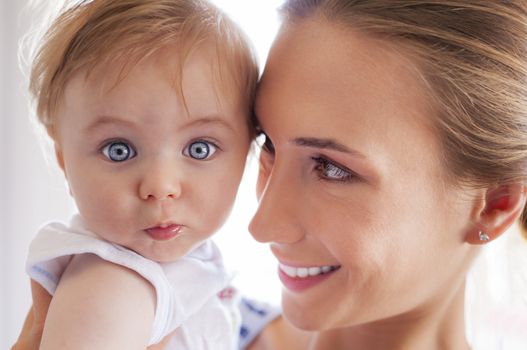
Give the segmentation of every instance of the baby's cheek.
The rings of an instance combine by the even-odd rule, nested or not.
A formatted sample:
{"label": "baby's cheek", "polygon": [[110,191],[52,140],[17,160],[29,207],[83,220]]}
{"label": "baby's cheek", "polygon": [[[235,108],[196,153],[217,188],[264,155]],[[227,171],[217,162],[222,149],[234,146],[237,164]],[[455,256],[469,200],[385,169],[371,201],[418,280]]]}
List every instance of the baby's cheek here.
{"label": "baby's cheek", "polygon": [[237,186],[233,186],[233,184],[224,183],[224,186],[222,186],[215,191],[208,194],[209,199],[206,203],[207,209],[206,207],[207,217],[204,219],[209,221],[209,226],[211,230],[217,230],[224,224],[230,213],[235,200]]}
{"label": "baby's cheek", "polygon": [[95,194],[88,194],[77,203],[81,214],[89,227],[96,231],[105,231],[118,232],[126,229],[124,226],[128,223],[130,223],[134,217],[138,217],[138,210],[134,209],[132,205],[127,205],[123,199],[126,195],[116,195],[112,196],[104,195],[99,196]]}

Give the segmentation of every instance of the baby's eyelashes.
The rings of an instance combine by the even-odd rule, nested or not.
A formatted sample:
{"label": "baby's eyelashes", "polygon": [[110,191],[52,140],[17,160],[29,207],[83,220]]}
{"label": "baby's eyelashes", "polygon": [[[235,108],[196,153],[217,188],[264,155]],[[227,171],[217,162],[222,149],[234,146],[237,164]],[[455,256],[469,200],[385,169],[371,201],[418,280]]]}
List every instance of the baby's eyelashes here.
{"label": "baby's eyelashes", "polygon": [[131,144],[125,141],[119,140],[115,140],[117,141],[112,141],[108,143],[103,147],[101,151],[106,158],[113,162],[121,162],[126,161],[135,157],[137,153]]}

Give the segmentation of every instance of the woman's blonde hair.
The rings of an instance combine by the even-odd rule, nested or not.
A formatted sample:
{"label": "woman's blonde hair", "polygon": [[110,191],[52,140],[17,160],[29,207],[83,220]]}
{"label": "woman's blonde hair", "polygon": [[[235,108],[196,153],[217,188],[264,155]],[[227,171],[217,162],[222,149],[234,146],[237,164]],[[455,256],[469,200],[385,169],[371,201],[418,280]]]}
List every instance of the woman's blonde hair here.
{"label": "woman's blonde hair", "polygon": [[251,112],[258,75],[258,69],[254,53],[247,39],[237,25],[215,6],[204,0],[79,0],[65,9],[54,21],[44,36],[33,61],[30,77],[30,92],[35,100],[38,119],[46,128],[49,134],[53,138],[53,116],[63,95],[66,84],[73,74],[81,70],[89,72],[94,68],[115,62],[122,64],[121,79],[138,62],[166,47],[176,47],[178,56],[174,58],[177,76],[176,86],[182,95],[180,83],[183,63],[190,52],[205,44],[210,44],[215,50],[218,78],[234,83],[234,94],[247,112],[249,125],[251,126]]}
{"label": "woman's blonde hair", "polygon": [[[286,22],[315,17],[328,20],[337,25],[347,26],[399,45],[411,55],[416,55],[423,76],[438,107],[437,129],[443,144],[447,167],[453,179],[466,184],[481,186],[490,186],[511,182],[527,183],[527,0],[430,0],[422,1],[388,0],[289,0],[282,6],[282,13]],[[527,237],[527,208],[524,208],[521,220],[524,233]]]}

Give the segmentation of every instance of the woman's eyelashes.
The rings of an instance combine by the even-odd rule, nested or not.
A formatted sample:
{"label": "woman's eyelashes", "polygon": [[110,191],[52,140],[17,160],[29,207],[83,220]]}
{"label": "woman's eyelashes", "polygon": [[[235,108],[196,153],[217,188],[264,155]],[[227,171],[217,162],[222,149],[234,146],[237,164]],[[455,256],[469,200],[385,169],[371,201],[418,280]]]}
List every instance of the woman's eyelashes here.
{"label": "woman's eyelashes", "polygon": [[261,149],[259,160],[260,162],[260,171],[270,172],[270,170],[273,166],[274,162],[275,150],[274,146],[270,138],[266,134],[262,132],[259,137],[258,144],[260,145]]}
{"label": "woman's eyelashes", "polygon": [[217,151],[219,147],[215,144],[213,142],[201,139],[190,142],[184,149],[183,154],[184,155],[193,159],[198,160],[207,160],[211,158]]}
{"label": "woman's eyelashes", "polygon": [[319,178],[323,180],[341,182],[349,182],[357,180],[358,176],[353,172],[345,167],[338,164],[322,156],[318,156],[316,157],[312,157],[312,159],[315,163],[314,170]]}
{"label": "woman's eyelashes", "polygon": [[113,162],[123,162],[133,158],[137,155],[137,153],[134,148],[129,142],[122,140],[113,140],[108,142],[102,147],[101,151],[104,156],[109,160]]}
{"label": "woman's eyelashes", "polygon": [[261,136],[259,136],[263,138],[263,140],[261,144],[262,151],[263,151],[271,155],[274,155],[275,151],[274,145],[269,137],[265,132],[261,132]]}
{"label": "woman's eyelashes", "polygon": [[[319,179],[338,182],[350,182],[355,181],[360,178],[356,173],[339,164],[336,162],[330,160],[324,156],[316,156],[311,158],[315,163],[314,169]],[[260,136],[264,139],[259,143],[261,144],[262,154],[266,156],[260,158],[263,166],[267,165],[265,161],[271,162],[275,154],[275,148],[269,136],[262,131]]]}

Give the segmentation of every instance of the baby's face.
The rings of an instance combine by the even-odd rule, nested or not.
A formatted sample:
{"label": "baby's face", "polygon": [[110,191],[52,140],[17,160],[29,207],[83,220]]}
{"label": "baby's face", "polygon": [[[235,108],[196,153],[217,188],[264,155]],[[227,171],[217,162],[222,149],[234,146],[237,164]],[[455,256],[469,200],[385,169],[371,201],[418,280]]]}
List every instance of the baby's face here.
{"label": "baby's face", "polygon": [[100,68],[87,77],[79,73],[69,81],[57,117],[56,149],[59,162],[63,168],[72,193],[82,217],[90,229],[106,240],[120,244],[150,259],[162,262],[174,260],[184,255],[214,233],[224,222],[230,212],[243,171],[250,142],[245,111],[220,94],[232,87],[222,87],[217,84],[207,54],[198,51],[189,57],[183,69],[182,87],[185,100],[182,100],[174,85],[174,55],[158,55],[141,62],[131,70],[124,80],[115,85],[120,66]]}

